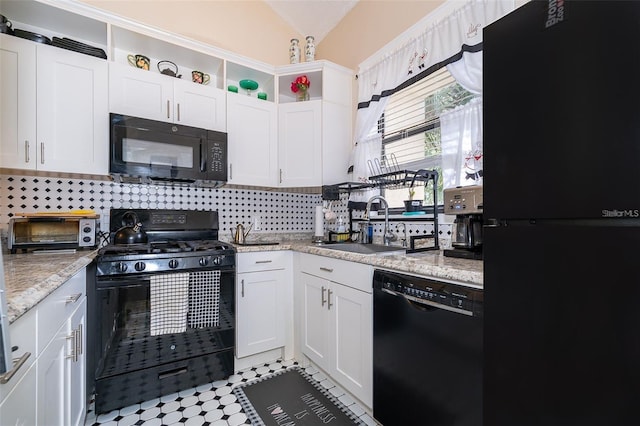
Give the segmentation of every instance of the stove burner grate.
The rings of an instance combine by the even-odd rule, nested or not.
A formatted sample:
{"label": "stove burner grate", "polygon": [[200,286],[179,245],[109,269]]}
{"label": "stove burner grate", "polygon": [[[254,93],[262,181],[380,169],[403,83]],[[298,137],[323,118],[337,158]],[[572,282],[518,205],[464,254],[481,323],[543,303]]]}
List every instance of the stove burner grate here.
{"label": "stove burner grate", "polygon": [[98,254],[102,256],[111,255],[124,255],[147,254],[174,253],[199,252],[206,251],[213,252],[218,251],[229,250],[230,246],[216,240],[195,240],[193,241],[158,241],[142,244],[127,244],[117,245],[115,244],[103,247],[99,250]]}

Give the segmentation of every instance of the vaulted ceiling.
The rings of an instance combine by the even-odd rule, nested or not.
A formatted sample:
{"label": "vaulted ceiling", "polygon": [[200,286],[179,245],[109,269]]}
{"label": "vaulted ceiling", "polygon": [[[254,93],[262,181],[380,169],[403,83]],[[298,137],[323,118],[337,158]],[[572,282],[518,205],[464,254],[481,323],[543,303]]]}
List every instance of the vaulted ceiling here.
{"label": "vaulted ceiling", "polygon": [[310,35],[314,36],[315,42],[318,43],[337,25],[348,12],[357,4],[358,0],[263,0],[290,25],[297,31],[305,36]]}

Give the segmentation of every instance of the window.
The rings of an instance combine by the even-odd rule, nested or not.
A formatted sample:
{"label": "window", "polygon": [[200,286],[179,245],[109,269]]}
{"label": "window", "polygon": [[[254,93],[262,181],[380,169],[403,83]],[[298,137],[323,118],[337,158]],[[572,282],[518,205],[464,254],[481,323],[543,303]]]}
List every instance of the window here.
{"label": "window", "polygon": [[[436,169],[441,177],[440,113],[470,102],[474,95],[459,85],[444,66],[437,71],[390,96],[387,106],[378,123],[378,132],[382,134],[382,158],[386,160],[386,168],[404,170]],[[383,193],[390,207],[403,207],[403,201],[408,199],[408,188],[384,188]],[[428,186],[425,192],[425,186],[421,185],[416,188],[414,199],[423,199],[423,204],[429,206],[433,205],[432,187]],[[438,199],[440,205],[442,201],[442,179],[439,178]]]}

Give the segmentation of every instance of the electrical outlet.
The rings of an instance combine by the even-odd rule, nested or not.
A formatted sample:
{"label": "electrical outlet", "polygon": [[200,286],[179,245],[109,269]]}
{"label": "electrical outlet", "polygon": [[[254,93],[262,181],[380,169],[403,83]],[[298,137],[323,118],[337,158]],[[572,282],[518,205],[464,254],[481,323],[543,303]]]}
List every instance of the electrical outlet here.
{"label": "electrical outlet", "polygon": [[254,216],[252,217],[253,225],[253,229],[257,231],[262,230],[262,227],[261,220],[260,216]]}

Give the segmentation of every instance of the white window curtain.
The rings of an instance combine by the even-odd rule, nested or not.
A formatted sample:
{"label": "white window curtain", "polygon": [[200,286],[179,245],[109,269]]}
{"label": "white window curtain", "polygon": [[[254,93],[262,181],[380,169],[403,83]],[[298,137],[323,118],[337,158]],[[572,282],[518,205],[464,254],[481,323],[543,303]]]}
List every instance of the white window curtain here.
{"label": "white window curtain", "polygon": [[443,188],[482,184],[483,153],[483,129],[482,125],[483,121],[482,96],[472,100],[465,105],[440,115],[442,152]]}
{"label": "white window curtain", "polygon": [[[353,177],[355,182],[366,183],[371,175],[370,170],[370,162],[374,162],[380,155],[382,144],[382,136],[377,133],[364,138],[358,142],[359,149],[354,150],[353,167]],[[350,194],[349,201],[360,202],[366,202],[371,197],[379,194],[379,189],[373,188],[363,191],[356,191]]]}
{"label": "white window curtain", "polygon": [[[386,55],[377,63],[367,68],[361,67],[358,74],[358,108],[355,127],[355,145],[351,156],[353,161],[367,155],[373,156],[366,159],[372,161],[380,156],[380,152],[374,152],[365,147],[363,141],[368,137],[385,108],[388,94],[404,82],[417,77],[420,73],[427,73],[444,65],[464,58],[464,62],[456,66],[455,73],[469,75],[469,83],[460,84],[474,93],[481,93],[481,72],[479,89],[471,83],[477,81],[478,65],[481,69],[482,57],[472,56],[470,46],[481,46],[482,38],[482,29],[488,24],[503,16],[514,8],[514,0],[471,0],[439,22],[430,26],[416,37],[409,40],[396,50]],[[471,57],[467,63],[466,56]]]}

